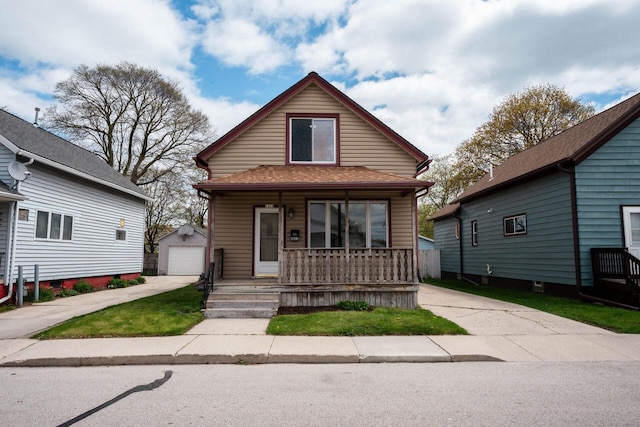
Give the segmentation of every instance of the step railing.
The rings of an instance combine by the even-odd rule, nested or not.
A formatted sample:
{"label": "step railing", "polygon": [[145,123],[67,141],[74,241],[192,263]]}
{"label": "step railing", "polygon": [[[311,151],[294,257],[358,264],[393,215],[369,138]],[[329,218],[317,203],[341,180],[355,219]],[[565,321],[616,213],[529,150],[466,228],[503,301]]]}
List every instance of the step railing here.
{"label": "step railing", "polygon": [[623,291],[631,296],[634,302],[638,305],[640,290],[640,260],[629,252],[624,248],[591,248],[592,271],[595,285],[611,283],[610,284],[618,283],[623,286]]}

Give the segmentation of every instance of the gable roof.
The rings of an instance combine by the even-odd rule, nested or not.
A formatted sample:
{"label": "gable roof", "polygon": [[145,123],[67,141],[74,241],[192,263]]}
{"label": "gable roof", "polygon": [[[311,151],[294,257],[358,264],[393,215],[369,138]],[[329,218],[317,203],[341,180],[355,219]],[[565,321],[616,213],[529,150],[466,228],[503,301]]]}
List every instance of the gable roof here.
{"label": "gable roof", "polygon": [[0,109],[0,143],[17,155],[34,159],[38,162],[57,169],[146,200],[152,200],[145,192],[111,167],[101,158],[85,149],[59,137],[12,114]]}
{"label": "gable roof", "polygon": [[556,170],[560,167],[565,168],[579,163],[607,142],[640,116],[640,93],[624,101],[526,150],[512,156],[494,169],[492,178],[487,174],[457,197],[453,202],[466,201],[497,190],[535,176]]}
{"label": "gable roof", "polygon": [[437,211],[428,219],[433,220],[455,215],[460,207],[460,203],[456,203],[452,202],[452,203],[446,205]]}
{"label": "gable roof", "polygon": [[295,84],[261,108],[197,155],[195,159],[199,165],[206,166],[208,158],[262,119],[306,88],[312,84],[316,85],[380,132],[403,149],[419,162],[428,161],[428,156],[390,128],[350,98],[317,74],[316,72],[310,72],[307,76]]}
{"label": "gable roof", "polygon": [[202,182],[193,186],[197,189],[210,191],[275,190],[284,190],[339,189],[399,189],[403,190],[428,188],[434,183],[413,178],[407,178],[392,174],[372,170],[362,166],[312,166],[308,165],[266,166],[265,165],[234,174]]}

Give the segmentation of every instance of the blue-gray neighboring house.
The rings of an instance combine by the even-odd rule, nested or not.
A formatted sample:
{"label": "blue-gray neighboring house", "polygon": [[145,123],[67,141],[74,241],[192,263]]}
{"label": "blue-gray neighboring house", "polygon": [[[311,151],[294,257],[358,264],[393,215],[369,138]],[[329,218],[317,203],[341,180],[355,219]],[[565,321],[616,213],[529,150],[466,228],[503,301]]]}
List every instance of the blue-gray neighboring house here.
{"label": "blue-gray neighboring house", "polygon": [[431,250],[435,249],[435,244],[433,239],[420,235],[418,237],[418,249],[421,250]]}
{"label": "blue-gray neighboring house", "polygon": [[612,301],[637,307],[640,282],[640,132],[640,93],[525,151],[513,156],[485,176],[433,216],[435,248],[440,249],[442,277],[461,278],[484,284],[522,288],[536,291]]}

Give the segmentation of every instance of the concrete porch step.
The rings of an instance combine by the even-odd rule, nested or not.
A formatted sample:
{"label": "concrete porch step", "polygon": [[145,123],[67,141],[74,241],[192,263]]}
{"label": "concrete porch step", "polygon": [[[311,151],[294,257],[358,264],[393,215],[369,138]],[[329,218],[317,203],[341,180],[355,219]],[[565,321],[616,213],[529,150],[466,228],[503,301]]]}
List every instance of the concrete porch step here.
{"label": "concrete porch step", "polygon": [[258,292],[252,292],[248,291],[242,292],[223,292],[215,290],[211,294],[214,298],[214,300],[222,301],[223,300],[228,301],[241,300],[250,301],[248,300],[257,301],[279,301],[279,293],[271,292],[272,293]]}
{"label": "concrete porch step", "polygon": [[208,308],[203,311],[205,318],[271,318],[277,313],[277,309],[255,308]]}
{"label": "concrete porch step", "polygon": [[236,290],[232,292],[213,289],[215,290],[210,294],[203,311],[206,318],[269,318],[274,316],[277,312],[279,305],[279,293],[275,292],[263,292],[247,289],[240,291]]}

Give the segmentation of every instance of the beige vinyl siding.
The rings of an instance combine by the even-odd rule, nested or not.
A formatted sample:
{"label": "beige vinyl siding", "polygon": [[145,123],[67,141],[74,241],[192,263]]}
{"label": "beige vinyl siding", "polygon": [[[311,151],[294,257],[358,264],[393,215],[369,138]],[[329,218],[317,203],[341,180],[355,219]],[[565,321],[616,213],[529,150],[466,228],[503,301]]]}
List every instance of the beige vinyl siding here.
{"label": "beige vinyl siding", "polygon": [[[254,233],[254,207],[262,207],[266,204],[272,204],[277,208],[279,200],[278,193],[236,192],[216,198],[214,204],[215,219],[214,242],[215,248],[224,248],[224,279],[245,279],[252,277]],[[391,238],[393,247],[413,248],[413,241],[411,211],[412,195],[404,197],[388,192],[360,192],[350,191],[348,200],[384,200],[390,203],[391,230],[393,234]],[[306,248],[306,232],[307,200],[344,200],[344,192],[333,192],[295,193],[283,193],[282,202],[285,207],[285,213],[292,206],[295,212],[293,219],[285,218],[285,248]],[[292,229],[300,230],[300,240],[296,242],[290,241],[289,236]]]}
{"label": "beige vinyl siding", "polygon": [[411,177],[415,174],[416,160],[405,151],[316,85],[312,84],[234,140],[229,143],[208,160],[213,178],[229,175],[262,165],[282,165],[286,163],[286,113],[316,114],[339,114],[340,134],[340,166],[364,166],[376,170]]}

